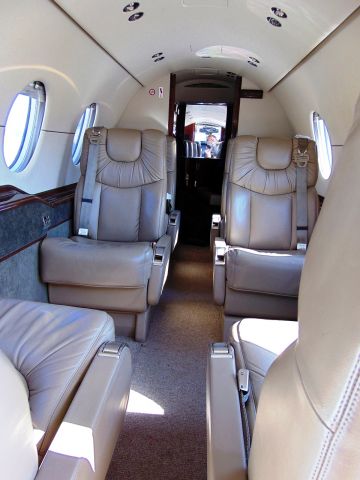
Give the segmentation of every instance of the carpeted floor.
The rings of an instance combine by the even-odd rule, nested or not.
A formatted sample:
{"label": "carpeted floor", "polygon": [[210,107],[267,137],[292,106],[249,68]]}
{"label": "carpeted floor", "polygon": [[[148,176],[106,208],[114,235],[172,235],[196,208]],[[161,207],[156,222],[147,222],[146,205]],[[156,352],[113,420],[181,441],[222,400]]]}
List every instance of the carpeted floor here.
{"label": "carpeted floor", "polygon": [[[212,269],[210,252],[208,248],[188,246],[178,246],[173,258],[168,280],[159,305],[153,309],[148,340],[143,344],[129,342],[133,354],[134,368],[130,408],[133,412],[127,412],[123,431],[119,438],[106,480],[128,479],[139,480],[149,479],[206,480],[206,427],[205,394],[207,348],[210,341],[221,341],[221,309],[214,305],[212,298]],[[137,411],[147,411],[153,413],[133,413]]]}

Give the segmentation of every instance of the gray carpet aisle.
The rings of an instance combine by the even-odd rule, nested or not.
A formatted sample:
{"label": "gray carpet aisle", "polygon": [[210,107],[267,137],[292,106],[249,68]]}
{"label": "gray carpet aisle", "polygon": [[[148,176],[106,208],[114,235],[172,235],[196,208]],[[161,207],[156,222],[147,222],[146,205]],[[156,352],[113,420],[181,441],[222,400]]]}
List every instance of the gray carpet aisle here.
{"label": "gray carpet aisle", "polygon": [[153,309],[148,341],[141,345],[134,342],[130,344],[135,365],[131,389],[153,401],[165,411],[163,415],[136,413],[127,413],[123,432],[119,438],[106,480],[125,479],[143,480],[148,479],[206,480],[206,427],[205,394],[207,349],[210,341],[221,341],[221,309],[215,306],[212,300],[212,267],[209,249],[190,246],[180,246],[175,253],[164,293],[158,306]]}

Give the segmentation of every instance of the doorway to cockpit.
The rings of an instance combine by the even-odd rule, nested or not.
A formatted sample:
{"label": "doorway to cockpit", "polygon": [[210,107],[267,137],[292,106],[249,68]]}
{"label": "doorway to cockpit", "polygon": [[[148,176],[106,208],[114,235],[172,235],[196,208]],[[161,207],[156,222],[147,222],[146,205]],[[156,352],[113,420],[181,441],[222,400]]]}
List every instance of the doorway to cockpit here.
{"label": "doorway to cockpit", "polygon": [[182,243],[204,246],[209,246],[212,213],[220,213],[222,185],[228,139],[237,136],[242,78],[234,73],[222,71],[210,68],[199,68],[179,71],[170,75],[170,87],[168,133],[176,137],[177,149],[177,170],[176,209],[181,211],[180,239]]}
{"label": "doorway to cockpit", "polygon": [[181,239],[183,243],[199,245],[208,245],[212,214],[220,211],[222,183],[227,140],[229,136],[227,125],[231,123],[232,108],[226,104],[218,103],[180,103],[179,108],[179,114],[177,124],[178,154],[178,182],[177,196],[182,214],[182,220]]}

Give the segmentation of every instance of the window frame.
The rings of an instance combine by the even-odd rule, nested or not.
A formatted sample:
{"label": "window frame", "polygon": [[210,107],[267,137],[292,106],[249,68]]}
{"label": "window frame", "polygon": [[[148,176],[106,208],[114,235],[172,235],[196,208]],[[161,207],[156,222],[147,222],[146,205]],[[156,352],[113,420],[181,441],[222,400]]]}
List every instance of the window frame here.
{"label": "window frame", "polygon": [[[4,130],[2,150],[3,148],[3,158],[8,169],[13,172],[21,172],[28,166],[34,154],[40,135],[44,118],[46,101],[46,92],[44,84],[38,81],[32,82],[16,95],[9,109],[6,119]],[[5,141],[8,124],[8,120],[11,114],[13,108],[20,94],[28,98],[28,107],[21,140],[16,154],[11,163],[7,161],[5,153]]]}
{"label": "window frame", "polygon": [[[72,146],[71,158],[74,165],[77,166],[80,164],[81,155],[82,151],[83,140],[86,129],[91,128],[95,125],[97,114],[98,105],[94,102],[85,108],[80,118],[75,131]],[[87,122],[86,117],[89,111]]]}

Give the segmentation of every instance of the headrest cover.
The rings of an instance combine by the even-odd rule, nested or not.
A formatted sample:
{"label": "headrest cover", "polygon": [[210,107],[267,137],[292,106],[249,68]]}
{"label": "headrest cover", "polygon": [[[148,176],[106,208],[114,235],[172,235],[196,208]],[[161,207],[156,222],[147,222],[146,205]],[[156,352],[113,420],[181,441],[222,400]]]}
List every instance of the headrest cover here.
{"label": "headrest cover", "polygon": [[258,138],[257,155],[257,161],[261,167],[267,170],[279,170],[287,168],[291,164],[292,147],[292,143],[291,139],[265,138]]}
{"label": "headrest cover", "polygon": [[114,161],[123,162],[133,162],[139,158],[141,151],[141,132],[138,130],[128,129],[112,128],[107,131],[107,142],[106,147],[108,156]]}
{"label": "headrest cover", "polygon": [[176,170],[176,141],[175,137],[167,136],[167,170],[168,172],[172,172]]}
{"label": "headrest cover", "polygon": [[[296,191],[296,173],[297,169],[295,156],[293,151],[297,144],[297,140],[269,138],[258,138],[254,136],[239,136],[234,139],[231,144],[230,150],[231,160],[230,158],[229,182],[244,188],[253,192],[269,195],[279,195],[292,193]],[[308,187],[313,187],[316,183],[318,174],[317,153],[315,141],[310,140],[307,148],[309,156],[307,179],[307,183]]]}

